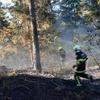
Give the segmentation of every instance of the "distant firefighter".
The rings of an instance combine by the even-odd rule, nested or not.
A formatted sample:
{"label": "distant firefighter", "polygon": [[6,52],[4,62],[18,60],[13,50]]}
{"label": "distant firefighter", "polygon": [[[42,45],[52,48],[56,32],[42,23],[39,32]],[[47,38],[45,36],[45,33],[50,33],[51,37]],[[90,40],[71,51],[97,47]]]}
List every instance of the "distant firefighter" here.
{"label": "distant firefighter", "polygon": [[86,62],[88,58],[86,54],[82,51],[79,45],[76,45],[74,48],[74,49],[76,56],[76,65],[73,66],[73,68],[76,68],[74,75],[75,81],[77,85],[78,86],[82,86],[81,82],[80,81],[80,77],[86,78],[87,79],[91,79],[89,80],[93,81],[93,79],[92,75],[86,74]]}
{"label": "distant firefighter", "polygon": [[54,44],[56,48],[60,61],[61,64],[63,65],[65,61],[66,56],[66,52],[63,47],[64,47],[64,43],[63,45],[62,40],[59,36],[55,36],[54,40]]}
{"label": "distant firefighter", "polygon": [[59,47],[58,50],[58,54],[59,52],[60,59],[62,63],[64,62],[66,57],[66,53],[63,47]]}

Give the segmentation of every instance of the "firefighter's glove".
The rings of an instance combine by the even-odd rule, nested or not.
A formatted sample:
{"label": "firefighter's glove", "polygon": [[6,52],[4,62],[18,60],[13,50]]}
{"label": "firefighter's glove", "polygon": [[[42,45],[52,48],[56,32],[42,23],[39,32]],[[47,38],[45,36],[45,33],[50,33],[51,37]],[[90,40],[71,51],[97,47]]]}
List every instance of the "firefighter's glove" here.
{"label": "firefighter's glove", "polygon": [[88,58],[85,59],[88,60]]}
{"label": "firefighter's glove", "polygon": [[77,66],[78,65],[73,65],[73,68],[76,68]]}

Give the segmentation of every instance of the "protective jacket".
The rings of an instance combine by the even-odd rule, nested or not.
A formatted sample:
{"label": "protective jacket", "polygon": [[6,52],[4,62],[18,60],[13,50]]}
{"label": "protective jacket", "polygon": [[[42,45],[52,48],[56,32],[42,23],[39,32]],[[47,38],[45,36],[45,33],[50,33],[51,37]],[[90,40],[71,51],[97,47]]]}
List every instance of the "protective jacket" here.
{"label": "protective jacket", "polygon": [[76,71],[80,73],[85,71],[86,67],[86,63],[87,59],[88,59],[86,54],[84,52],[80,51],[76,52],[76,64],[77,68]]}

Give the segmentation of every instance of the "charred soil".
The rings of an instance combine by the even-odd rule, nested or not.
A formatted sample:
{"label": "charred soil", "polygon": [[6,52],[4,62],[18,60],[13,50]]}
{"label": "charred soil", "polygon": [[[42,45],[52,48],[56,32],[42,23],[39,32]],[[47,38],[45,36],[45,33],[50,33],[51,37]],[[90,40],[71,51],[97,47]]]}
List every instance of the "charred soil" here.
{"label": "charred soil", "polygon": [[65,80],[58,78],[48,78],[40,76],[24,75],[17,75],[15,76],[11,76],[0,79],[0,100],[100,100],[100,80],[98,79],[93,83],[91,83],[86,80],[83,81],[83,86],[81,87],[76,87],[75,82],[72,80]]}

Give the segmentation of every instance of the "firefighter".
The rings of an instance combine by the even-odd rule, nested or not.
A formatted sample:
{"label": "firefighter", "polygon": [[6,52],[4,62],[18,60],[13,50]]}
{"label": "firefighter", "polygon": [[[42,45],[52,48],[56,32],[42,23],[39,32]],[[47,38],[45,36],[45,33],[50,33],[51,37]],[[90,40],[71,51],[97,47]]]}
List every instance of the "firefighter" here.
{"label": "firefighter", "polygon": [[58,49],[58,53],[60,57],[61,62],[64,63],[65,62],[66,54],[66,53],[63,47],[59,47]]}
{"label": "firefighter", "polygon": [[88,58],[86,54],[82,51],[79,45],[76,45],[74,48],[74,49],[76,56],[76,65],[73,66],[73,68],[76,68],[74,75],[75,83],[76,81],[77,86],[82,86],[81,82],[80,77],[88,79],[91,81],[93,81],[93,79],[92,75],[87,74],[86,71],[86,63]]}
{"label": "firefighter", "polygon": [[60,59],[61,65],[63,65],[65,61],[66,57],[66,52],[64,48],[64,44],[62,43],[62,39],[60,37],[56,36],[55,36],[54,40],[54,44],[57,50],[57,53]]}

